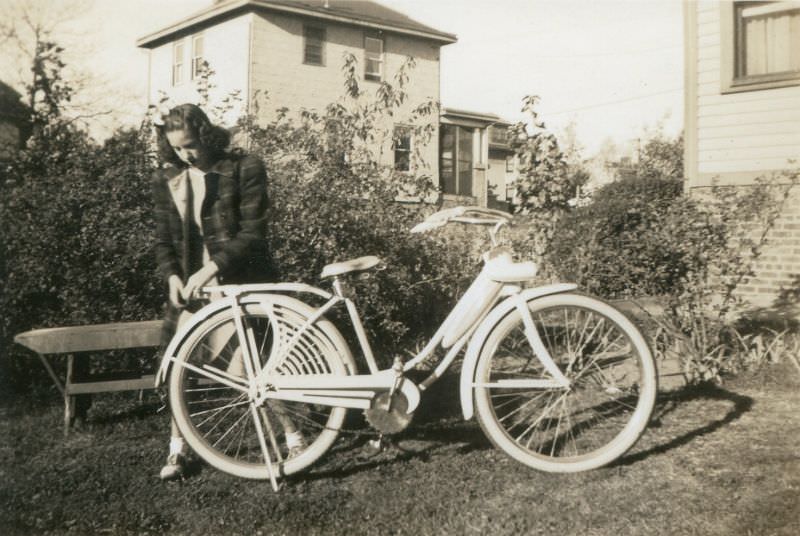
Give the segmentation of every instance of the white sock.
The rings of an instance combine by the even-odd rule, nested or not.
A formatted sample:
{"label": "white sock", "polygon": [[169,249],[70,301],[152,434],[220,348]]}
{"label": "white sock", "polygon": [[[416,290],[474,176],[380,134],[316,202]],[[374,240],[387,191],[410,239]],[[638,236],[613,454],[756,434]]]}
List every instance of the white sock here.
{"label": "white sock", "polygon": [[184,441],[182,437],[171,437],[169,444],[169,455],[176,454],[185,454],[185,445]]}
{"label": "white sock", "polygon": [[304,446],[304,438],[302,432],[298,431],[292,432],[286,432],[285,435],[286,446],[290,449],[296,447],[300,447]]}

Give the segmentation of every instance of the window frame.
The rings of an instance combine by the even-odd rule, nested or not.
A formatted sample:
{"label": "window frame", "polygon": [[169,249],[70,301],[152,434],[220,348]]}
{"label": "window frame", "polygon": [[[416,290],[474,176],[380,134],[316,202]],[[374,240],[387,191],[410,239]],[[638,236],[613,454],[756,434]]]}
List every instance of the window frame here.
{"label": "window frame", "polygon": [[[320,66],[324,67],[326,64],[326,50],[327,32],[325,27],[320,25],[304,23],[303,26],[303,58],[302,63],[305,65],[316,66]],[[321,36],[319,40],[319,46],[320,50],[319,55],[319,63],[311,61],[310,62],[308,53],[310,41],[309,38],[309,31],[316,31],[320,32]]]}
{"label": "window frame", "polygon": [[172,50],[171,73],[171,82],[173,87],[181,85],[185,82],[184,78],[185,52],[185,45],[184,38],[173,42]]}
{"label": "window frame", "polygon": [[[191,40],[191,69],[190,76],[191,80],[196,80],[201,74],[200,67],[204,59],[204,54],[203,56],[205,46],[203,33],[192,35]],[[200,55],[197,54],[197,42],[200,41]]]}
{"label": "window frame", "polygon": [[[366,80],[379,82],[383,80],[385,68],[385,39],[381,34],[364,34],[364,79]],[[380,52],[377,58],[371,58],[371,54],[367,47],[367,44],[369,40],[375,41],[380,43]],[[379,68],[379,72],[376,74],[373,72],[368,71],[368,69],[370,58],[378,62]]]}
{"label": "window frame", "polygon": [[[411,126],[404,124],[396,124],[393,129],[392,144],[394,163],[393,167],[395,171],[403,173],[411,173],[411,160],[414,144],[413,128]],[[406,155],[405,157],[406,169],[402,169],[398,168],[398,152],[402,152]],[[402,148],[398,147],[398,140],[407,137],[408,141],[407,148]],[[398,132],[405,132],[403,134],[398,135]]]}
{"label": "window frame", "polygon": [[[439,181],[442,194],[450,196],[463,197],[475,197],[474,191],[475,167],[476,163],[474,151],[475,128],[452,123],[440,124],[439,157]],[[448,148],[452,150],[450,158],[444,158],[445,151],[448,147],[443,146],[442,134],[442,127],[452,130],[452,146]],[[452,177],[450,178],[454,191],[448,191],[442,172],[445,160],[450,160]],[[470,145],[470,158],[469,163],[462,159],[461,152],[461,143],[464,136],[469,137],[469,143],[464,145]],[[462,191],[461,172],[469,172],[469,180],[466,191]]]}
{"label": "window frame", "polygon": [[721,94],[733,93],[786,87],[800,85],[800,71],[788,71],[758,75],[742,76],[737,73],[741,69],[742,56],[744,52],[744,40],[740,15],[741,11],[747,7],[756,5],[783,4],[788,2],[777,1],[769,3],[749,1],[720,2],[721,84]]}

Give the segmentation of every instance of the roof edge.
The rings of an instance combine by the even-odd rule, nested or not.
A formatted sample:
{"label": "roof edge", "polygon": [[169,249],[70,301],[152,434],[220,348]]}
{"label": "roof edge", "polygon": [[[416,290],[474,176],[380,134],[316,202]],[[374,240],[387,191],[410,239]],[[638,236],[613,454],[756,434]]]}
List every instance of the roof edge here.
{"label": "roof edge", "polygon": [[299,6],[292,6],[272,3],[266,0],[236,0],[215,4],[176,23],[136,40],[136,46],[142,48],[153,48],[174,34],[209,21],[240,9],[260,9],[308,16],[310,17],[344,23],[429,39],[446,45],[457,42],[456,35],[443,32],[428,32],[420,30],[404,28],[400,26],[369,21],[332,13],[329,14]]}
{"label": "roof edge", "polygon": [[491,113],[476,112],[467,110],[443,107],[440,116],[450,116],[454,118],[458,118],[495,124],[512,125],[513,122],[506,120],[495,114]]}

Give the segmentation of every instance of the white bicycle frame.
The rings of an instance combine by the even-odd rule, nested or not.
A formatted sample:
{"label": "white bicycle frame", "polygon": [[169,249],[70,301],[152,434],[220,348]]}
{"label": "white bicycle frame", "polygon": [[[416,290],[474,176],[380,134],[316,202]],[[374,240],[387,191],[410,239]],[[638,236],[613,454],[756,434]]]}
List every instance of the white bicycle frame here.
{"label": "white bicycle frame", "polygon": [[[156,380],[157,385],[164,381],[171,363],[175,363],[209,379],[245,393],[254,404],[258,405],[269,399],[306,402],[337,407],[368,409],[377,394],[399,389],[407,398],[409,415],[415,410],[420,400],[420,391],[424,391],[446,371],[466,344],[470,340],[460,372],[460,399],[464,418],[468,420],[473,416],[472,388],[476,387],[567,388],[570,383],[550,357],[534,325],[527,303],[531,300],[547,295],[571,291],[578,287],[573,284],[555,284],[523,290],[516,285],[503,285],[502,290],[464,330],[429,376],[418,385],[404,380],[403,373],[414,368],[433,354],[445,338],[451,319],[468,296],[463,296],[424,348],[408,362],[383,370],[379,370],[355,304],[349,297],[349,291],[337,276],[333,282],[334,294],[306,284],[288,283],[209,287],[204,291],[219,293],[224,297],[199,310],[178,332],[166,349]],[[344,303],[370,374],[341,376],[321,374],[288,375],[274,374],[274,370],[291,352],[303,335],[330,310],[344,301]],[[515,380],[503,380],[490,384],[475,384],[475,368],[479,354],[492,327],[515,308],[523,320],[528,341],[550,378]],[[287,343],[275,345],[265,367],[261,368],[253,335],[243,322],[242,300],[260,305],[267,316],[272,315],[271,298],[277,293],[309,293],[328,300],[290,336]],[[246,378],[236,377],[208,364],[200,368],[177,360],[177,351],[190,334],[203,322],[224,309],[232,309],[238,338],[246,343],[241,344]]]}

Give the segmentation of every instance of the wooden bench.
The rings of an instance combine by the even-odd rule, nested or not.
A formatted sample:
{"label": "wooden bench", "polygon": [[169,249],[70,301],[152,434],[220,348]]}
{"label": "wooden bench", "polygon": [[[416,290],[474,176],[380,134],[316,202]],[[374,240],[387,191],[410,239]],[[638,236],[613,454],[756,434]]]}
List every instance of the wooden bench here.
{"label": "wooden bench", "polygon": [[[116,373],[75,378],[75,359],[88,352],[95,352],[136,348],[157,347],[160,343],[162,321],[156,320],[40,329],[24,332],[15,336],[14,341],[36,353],[64,399],[65,408],[64,417],[64,435],[67,435],[76,418],[76,403],[78,395],[89,395],[95,393],[150,389],[154,388],[155,374],[139,374],[134,377]],[[67,355],[67,367],[64,383],[56,373],[47,357],[56,355]]]}

